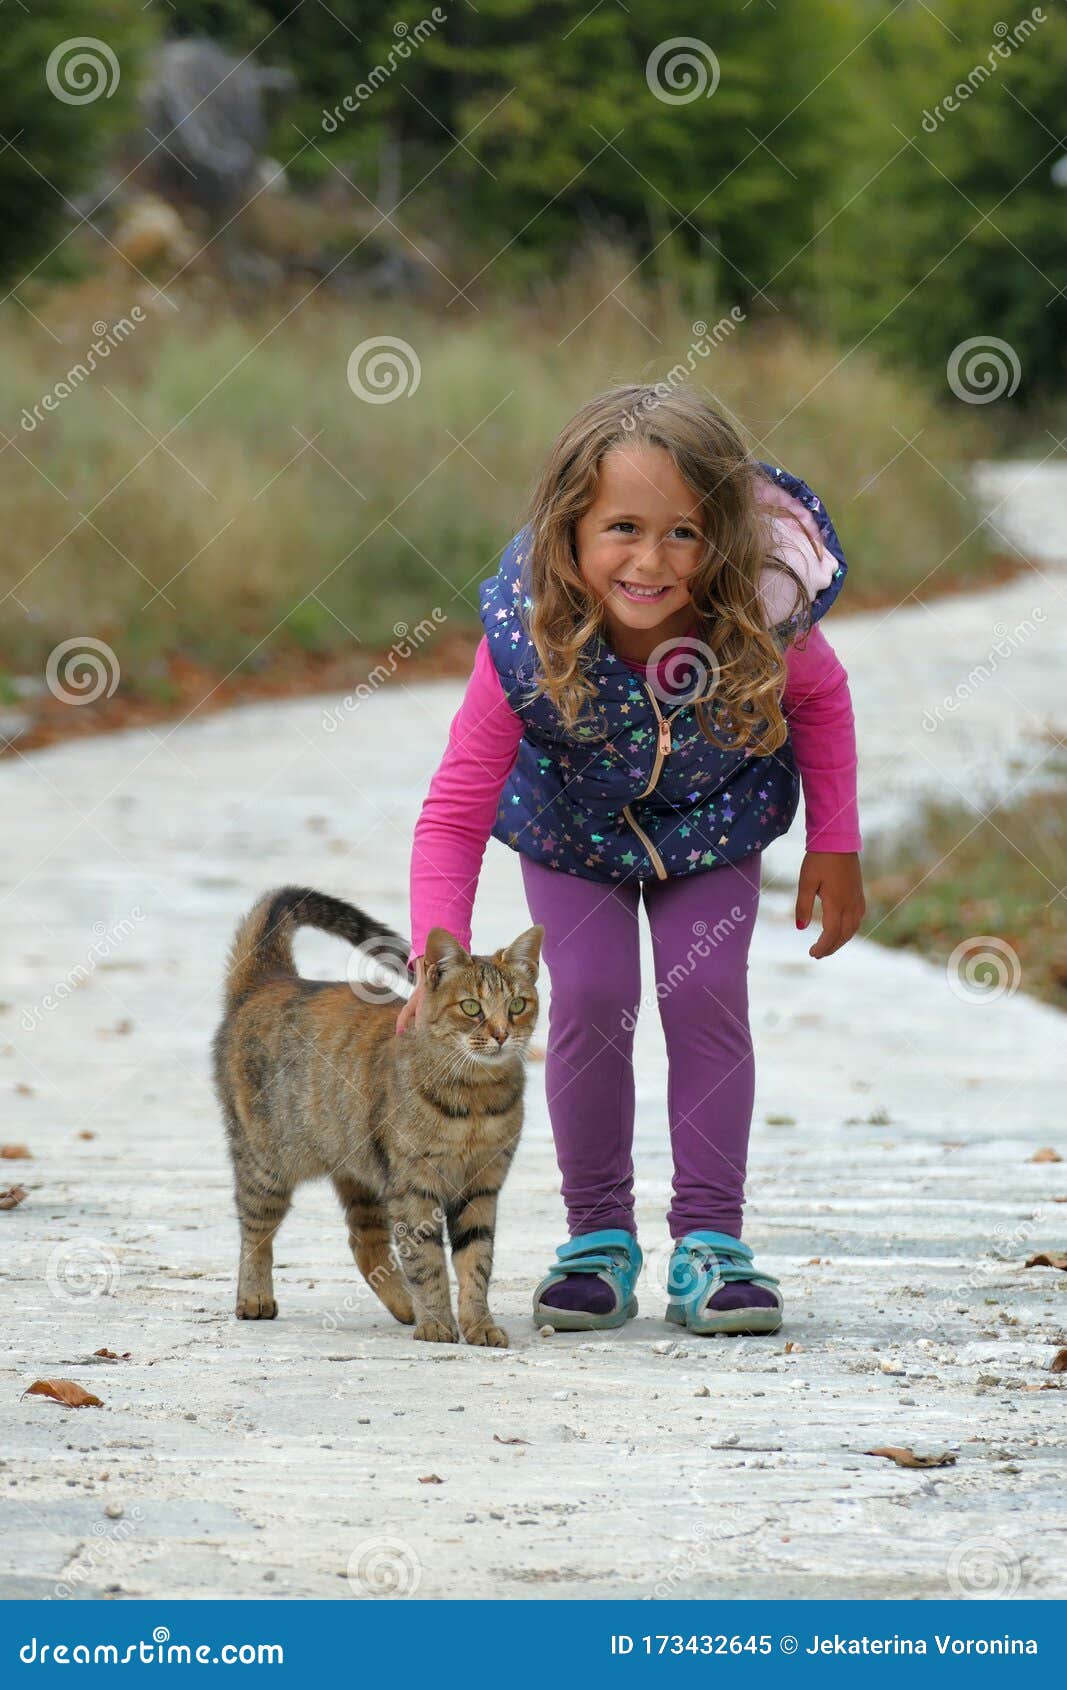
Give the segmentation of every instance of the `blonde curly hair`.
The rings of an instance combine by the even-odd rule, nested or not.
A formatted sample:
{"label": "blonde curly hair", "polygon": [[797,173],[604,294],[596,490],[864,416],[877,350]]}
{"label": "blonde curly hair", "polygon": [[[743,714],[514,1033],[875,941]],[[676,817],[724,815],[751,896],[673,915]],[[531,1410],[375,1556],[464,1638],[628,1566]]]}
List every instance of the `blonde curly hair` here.
{"label": "blonde curly hair", "polygon": [[694,495],[693,519],[699,519],[705,539],[702,560],[688,579],[698,638],[715,656],[717,680],[713,693],[696,702],[697,720],[707,739],[721,748],[767,755],[779,748],[788,736],[780,701],[785,678],[782,636],[766,626],[759,588],[766,567],[785,572],[796,583],[796,606],[787,624],[792,634],[810,626],[811,601],[801,577],[775,552],[769,511],[757,499],[754,479],[761,474],[732,424],[693,391],[636,384],[616,387],[597,396],[581,408],[555,439],[528,508],[532,608],[527,623],[540,665],[533,693],[550,697],[568,730],[577,730],[583,706],[597,696],[596,683],[583,669],[583,653],[607,629],[604,608],[581,576],[575,542],[576,524],[595,501],[600,463],[608,452],[623,445],[664,448]]}

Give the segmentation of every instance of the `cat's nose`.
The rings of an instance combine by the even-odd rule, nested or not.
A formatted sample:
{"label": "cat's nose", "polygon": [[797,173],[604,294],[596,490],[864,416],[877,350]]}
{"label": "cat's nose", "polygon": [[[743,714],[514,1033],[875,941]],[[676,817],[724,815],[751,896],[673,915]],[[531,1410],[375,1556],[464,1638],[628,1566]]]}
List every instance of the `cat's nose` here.
{"label": "cat's nose", "polygon": [[490,1026],[489,1031],[499,1046],[503,1044],[508,1037],[508,1033],[507,1029],[498,1030]]}

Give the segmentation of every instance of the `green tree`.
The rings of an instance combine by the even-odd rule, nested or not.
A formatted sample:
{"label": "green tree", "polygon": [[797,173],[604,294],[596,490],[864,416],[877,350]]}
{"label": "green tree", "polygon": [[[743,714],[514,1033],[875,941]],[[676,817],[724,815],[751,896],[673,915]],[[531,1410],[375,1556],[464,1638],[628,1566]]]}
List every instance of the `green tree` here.
{"label": "green tree", "polygon": [[[906,358],[944,385],[952,353],[968,340],[995,338],[1007,342],[1019,363],[1018,405],[1062,386],[1067,338],[1064,256],[1067,194],[1053,183],[1050,169],[1061,153],[1063,92],[1067,77],[1067,18],[1055,1],[1016,13],[996,0],[942,0],[932,11],[917,5],[894,10],[877,33],[866,69],[867,120],[851,159],[843,212],[822,243],[834,329],[890,360]],[[974,381],[993,380],[996,365],[977,365]],[[1011,358],[1000,355],[1009,391],[1014,377]]]}
{"label": "green tree", "polygon": [[[91,184],[108,140],[128,119],[135,99],[141,55],[156,31],[137,0],[95,0],[90,12],[80,0],[35,0],[31,8],[6,7],[0,35],[0,195],[0,272],[9,284],[37,268],[72,217],[71,197]],[[89,45],[74,45],[89,36]]]}

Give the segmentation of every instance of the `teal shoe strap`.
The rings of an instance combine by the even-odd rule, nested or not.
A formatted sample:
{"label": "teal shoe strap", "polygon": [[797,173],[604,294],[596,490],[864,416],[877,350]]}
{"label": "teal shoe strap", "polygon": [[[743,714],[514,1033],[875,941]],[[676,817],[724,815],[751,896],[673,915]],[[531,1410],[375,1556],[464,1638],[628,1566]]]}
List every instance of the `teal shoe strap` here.
{"label": "teal shoe strap", "polygon": [[756,1269],[751,1248],[735,1237],[710,1230],[688,1233],[676,1242],[670,1265],[668,1290],[672,1300],[686,1300],[707,1283],[706,1275],[712,1275],[711,1294],[721,1284],[731,1282],[749,1282],[777,1292],[780,1287],[777,1278]]}
{"label": "teal shoe strap", "polygon": [[615,1293],[618,1308],[624,1307],[633,1296],[635,1284],[643,1263],[643,1255],[635,1237],[625,1229],[605,1229],[593,1233],[576,1236],[557,1248],[555,1263],[537,1288],[535,1303],[548,1288],[573,1273],[590,1273],[602,1278]]}

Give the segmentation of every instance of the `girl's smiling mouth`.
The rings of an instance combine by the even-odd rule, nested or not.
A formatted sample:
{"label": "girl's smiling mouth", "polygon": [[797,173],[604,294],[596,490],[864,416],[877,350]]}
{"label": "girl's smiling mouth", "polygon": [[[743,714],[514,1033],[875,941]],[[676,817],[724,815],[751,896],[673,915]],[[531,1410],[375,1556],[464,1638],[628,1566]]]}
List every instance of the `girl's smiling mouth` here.
{"label": "girl's smiling mouth", "polygon": [[644,586],[635,582],[620,580],[614,583],[618,591],[631,602],[638,603],[645,603],[656,602],[671,591],[671,586],[652,587]]}

